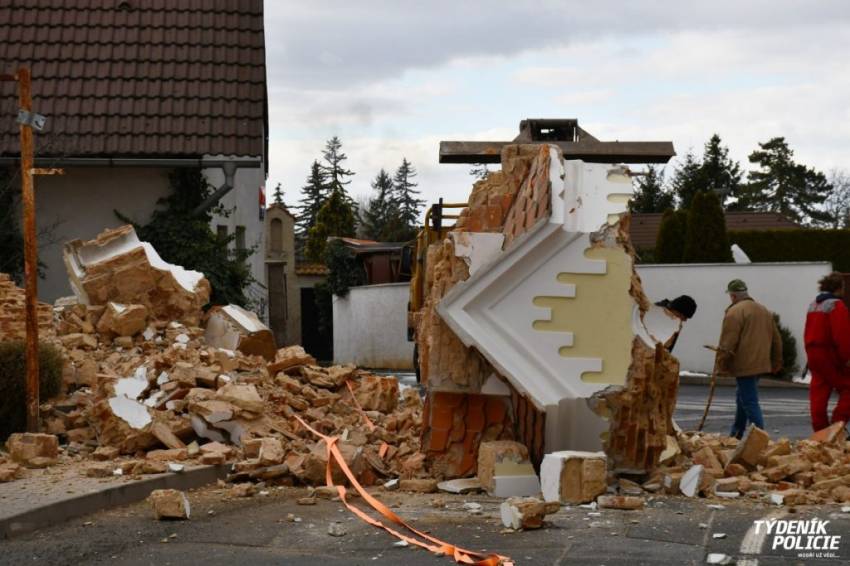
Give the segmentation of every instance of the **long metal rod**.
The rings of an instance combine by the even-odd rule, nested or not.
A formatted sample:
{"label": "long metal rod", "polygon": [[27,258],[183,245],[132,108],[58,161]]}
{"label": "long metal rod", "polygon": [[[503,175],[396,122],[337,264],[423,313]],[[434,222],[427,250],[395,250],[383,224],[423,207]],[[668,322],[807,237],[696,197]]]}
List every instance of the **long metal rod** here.
{"label": "long metal rod", "polygon": [[[31,126],[22,123],[20,127],[22,196],[24,245],[26,349],[27,431],[38,432],[39,428],[39,370],[38,347],[37,292],[37,250],[34,189],[33,182],[33,134]],[[32,112],[31,82],[30,70],[22,66],[17,73],[20,108],[28,112]]]}

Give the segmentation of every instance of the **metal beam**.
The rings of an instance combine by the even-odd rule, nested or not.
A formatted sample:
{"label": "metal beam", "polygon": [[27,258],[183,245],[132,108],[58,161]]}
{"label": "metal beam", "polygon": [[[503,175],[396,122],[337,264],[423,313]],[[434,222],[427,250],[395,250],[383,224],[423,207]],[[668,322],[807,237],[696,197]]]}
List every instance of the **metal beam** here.
{"label": "metal beam", "polygon": [[[567,159],[581,159],[588,162],[607,163],[666,163],[676,155],[672,142],[644,142],[640,141],[618,142],[603,142],[591,140],[564,142],[544,142],[559,146]],[[441,141],[440,146],[439,163],[500,163],[501,148],[517,142],[505,141]]]}

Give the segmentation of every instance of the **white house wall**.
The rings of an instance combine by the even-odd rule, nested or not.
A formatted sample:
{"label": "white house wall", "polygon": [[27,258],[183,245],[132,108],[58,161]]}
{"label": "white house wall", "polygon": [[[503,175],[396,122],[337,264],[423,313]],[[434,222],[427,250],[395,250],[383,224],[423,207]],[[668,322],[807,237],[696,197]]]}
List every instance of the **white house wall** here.
{"label": "white house wall", "polygon": [[39,176],[35,178],[37,223],[40,232],[55,224],[54,229],[39,238],[39,259],[46,267],[45,278],[39,281],[39,297],[42,301],[51,302],[60,297],[72,294],[62,256],[62,246],[64,242],[75,239],[90,240],[106,229],[117,227],[125,223],[114,214],[115,209],[137,222],[146,222],[155,208],[157,200],[170,192],[168,177],[169,170],[157,168],[134,168],[66,167],[63,176]]}
{"label": "white house wall", "polygon": [[409,298],[409,283],[393,283],[350,288],[347,298],[333,297],[333,347],[335,363],[352,363],[364,367],[401,370],[412,370],[413,351],[414,343],[407,340],[407,305]]}
{"label": "white house wall", "polygon": [[[258,308],[257,313],[263,321],[267,321],[267,313],[268,295],[266,289],[267,283],[265,265],[264,222],[259,217],[259,189],[265,182],[263,168],[240,168],[236,170],[233,189],[224,196],[220,202],[227,209],[231,211],[229,216],[214,216],[211,222],[214,231],[217,226],[226,226],[229,234],[233,234],[238,226],[245,226],[246,247],[256,247],[255,253],[248,259],[252,275],[258,283],[248,290],[248,294]],[[220,168],[207,168],[202,171],[215,190],[224,183],[224,174]],[[223,159],[223,156],[204,156],[210,159]]]}
{"label": "white house wall", "polygon": [[808,305],[817,293],[817,281],[832,270],[830,263],[811,263],[700,264],[666,265],[636,265],[637,271],[643,283],[644,292],[652,302],[667,298],[671,299],[684,294],[692,296],[698,307],[694,317],[685,324],[673,352],[680,362],[682,371],[712,373],[714,354],[702,346],[717,344],[725,309],[730,305],[728,295],[724,292],[729,281],[738,278],[745,281],[753,298],[780,316],[782,324],[790,329],[797,342],[798,362],[801,368],[806,364],[802,338]]}

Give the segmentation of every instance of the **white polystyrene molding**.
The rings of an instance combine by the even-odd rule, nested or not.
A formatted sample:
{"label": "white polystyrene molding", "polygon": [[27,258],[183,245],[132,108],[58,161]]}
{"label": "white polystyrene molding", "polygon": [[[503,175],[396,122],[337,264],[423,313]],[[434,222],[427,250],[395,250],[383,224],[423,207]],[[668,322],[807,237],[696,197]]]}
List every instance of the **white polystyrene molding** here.
{"label": "white polystyrene molding", "polygon": [[572,343],[572,333],[533,331],[533,322],[551,317],[550,309],[533,306],[534,297],[543,296],[574,296],[574,286],[557,282],[557,276],[569,266],[569,272],[605,274],[606,261],[586,259],[583,252],[590,246],[589,235],[563,232],[557,224],[541,223],[534,231],[515,241],[514,245],[469,279],[456,285],[439,303],[438,312],[450,327],[467,346],[474,346],[520,391],[528,394],[538,406],[557,405],[562,398],[588,397],[606,385],[585,382],[580,379],[581,373],[601,370],[603,360],[590,358],[565,358],[559,354],[559,348]]}
{"label": "white polystyrene molding", "polygon": [[504,235],[500,233],[454,232],[448,234],[453,240],[455,256],[464,260],[468,267],[470,276],[500,253],[504,240]]}
{"label": "white polystyrene molding", "polygon": [[500,379],[495,374],[491,374],[483,384],[479,392],[484,395],[503,396],[510,396],[511,394],[510,388]]}
{"label": "white polystyrene molding", "polygon": [[682,321],[670,313],[662,307],[655,305],[651,305],[648,311],[642,315],[638,306],[636,304],[633,311],[632,323],[632,327],[635,334],[641,338],[645,345],[651,348],[655,348],[656,343],[665,343],[671,338],[673,334],[681,329],[682,325]]}
{"label": "white polystyrene molding", "polygon": [[109,399],[108,403],[114,415],[122,419],[131,427],[138,430],[142,429],[153,420],[145,405],[135,400],[122,395],[118,395]]}
{"label": "white polystyrene molding", "polygon": [[613,225],[627,209],[628,201],[633,195],[633,191],[630,177],[626,174],[623,166],[593,163],[586,163],[580,160],[565,161],[566,176],[562,182],[565,186],[563,203],[565,211],[563,225],[565,230],[571,232],[595,232],[607,225]]}

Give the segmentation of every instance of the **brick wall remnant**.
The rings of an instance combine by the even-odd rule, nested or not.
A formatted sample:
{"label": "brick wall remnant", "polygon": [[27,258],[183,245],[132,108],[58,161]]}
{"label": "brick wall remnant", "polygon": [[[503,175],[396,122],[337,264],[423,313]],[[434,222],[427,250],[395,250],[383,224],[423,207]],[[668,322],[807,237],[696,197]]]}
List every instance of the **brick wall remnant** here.
{"label": "brick wall remnant", "polygon": [[[17,341],[24,340],[26,335],[25,290],[17,287],[8,274],[0,273],[0,341]],[[38,302],[37,307],[37,318],[40,337],[54,337],[52,309],[49,305]]]}

